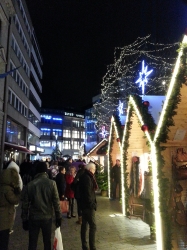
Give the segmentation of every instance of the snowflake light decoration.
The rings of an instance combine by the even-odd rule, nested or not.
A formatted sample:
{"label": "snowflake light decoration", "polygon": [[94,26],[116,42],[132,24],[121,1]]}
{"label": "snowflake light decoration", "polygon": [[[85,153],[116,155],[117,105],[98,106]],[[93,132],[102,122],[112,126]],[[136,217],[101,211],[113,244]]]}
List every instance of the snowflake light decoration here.
{"label": "snowflake light decoration", "polygon": [[105,128],[105,126],[102,126],[101,128],[101,132],[98,134],[100,134],[102,138],[106,138],[109,133]]}
{"label": "snowflake light decoration", "polygon": [[136,82],[136,83],[140,83],[139,86],[140,87],[142,87],[142,95],[144,95],[145,85],[146,83],[147,85],[148,80],[147,78],[151,73],[153,70],[151,70],[147,72],[147,67],[148,66],[144,67],[144,59],[142,62],[142,70],[139,74],[139,78]]}
{"label": "snowflake light decoration", "polygon": [[123,114],[123,104],[119,99],[119,104],[117,110],[118,108],[119,114],[119,116]]}

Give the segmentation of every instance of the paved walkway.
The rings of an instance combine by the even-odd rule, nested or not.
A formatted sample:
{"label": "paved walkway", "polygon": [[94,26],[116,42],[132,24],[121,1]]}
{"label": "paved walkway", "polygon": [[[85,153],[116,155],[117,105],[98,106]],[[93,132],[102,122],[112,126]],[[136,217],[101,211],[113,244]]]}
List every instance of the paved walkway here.
{"label": "paved walkway", "polygon": [[[133,218],[131,220],[127,218],[122,216],[121,211],[121,206],[118,201],[111,201],[107,198],[97,195],[98,209],[96,213],[97,228],[96,241],[97,250],[156,250],[156,245],[154,241],[150,240],[149,235],[149,229],[148,225],[141,221],[141,219]],[[63,214],[63,220],[61,228],[63,241],[64,250],[81,250],[80,233],[80,225],[75,224],[76,218],[67,219]],[[17,209],[17,214],[14,229],[14,233],[10,235],[9,250],[27,250],[28,246],[28,232],[25,232],[22,228],[20,216],[21,212],[21,204]],[[38,244],[38,250],[43,250],[42,236],[40,233]],[[52,238],[55,237],[53,233]]]}

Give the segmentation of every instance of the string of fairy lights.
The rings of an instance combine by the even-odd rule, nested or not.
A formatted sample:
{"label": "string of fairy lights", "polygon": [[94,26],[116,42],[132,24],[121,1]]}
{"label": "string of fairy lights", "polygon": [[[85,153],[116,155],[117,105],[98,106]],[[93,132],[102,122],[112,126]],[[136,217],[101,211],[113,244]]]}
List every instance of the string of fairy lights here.
{"label": "string of fairy lights", "polygon": [[139,84],[137,80],[139,79],[142,68],[142,61],[144,60],[148,73],[151,69],[151,73],[148,77],[148,81],[146,82],[144,95],[165,95],[166,90],[172,76],[172,73],[177,55],[177,50],[179,46],[179,43],[168,44],[158,43],[154,43],[150,41],[150,35],[142,38],[138,37],[132,44],[121,47],[116,47],[114,51],[114,63],[107,66],[107,71],[102,80],[101,87],[101,95],[100,100],[93,105],[93,116],[97,121],[97,126],[99,129],[102,125],[109,126],[110,122],[110,118],[118,109],[119,103],[123,102],[124,114],[125,115],[127,101],[130,94],[141,94]]}

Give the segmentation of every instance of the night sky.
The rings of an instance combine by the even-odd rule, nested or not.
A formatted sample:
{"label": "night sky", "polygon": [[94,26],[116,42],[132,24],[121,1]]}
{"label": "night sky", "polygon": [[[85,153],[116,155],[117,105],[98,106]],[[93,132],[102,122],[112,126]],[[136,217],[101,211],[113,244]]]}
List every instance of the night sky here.
{"label": "night sky", "polygon": [[134,42],[137,38],[151,34],[151,41],[161,43],[171,43],[181,41],[183,33],[187,27],[187,7],[182,0],[26,0],[39,44],[44,63],[43,68],[43,77],[42,84],[43,88],[42,101],[42,107],[49,108],[67,108],[72,107],[76,109],[89,105],[92,101],[92,97],[100,93],[102,78],[107,71],[107,65],[114,63],[114,48],[123,46]]}

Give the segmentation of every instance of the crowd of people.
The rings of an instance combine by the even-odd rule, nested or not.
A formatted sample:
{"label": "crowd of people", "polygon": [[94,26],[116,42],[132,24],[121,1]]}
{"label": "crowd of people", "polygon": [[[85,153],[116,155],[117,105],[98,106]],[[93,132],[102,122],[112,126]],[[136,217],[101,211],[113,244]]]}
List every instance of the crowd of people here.
{"label": "crowd of people", "polygon": [[[40,228],[42,230],[44,250],[51,250],[52,243],[51,240],[52,221],[54,214],[55,216],[56,227],[61,227],[62,214],[60,206],[60,201],[67,200],[69,203],[69,209],[67,213],[67,219],[69,219],[77,217],[76,223],[81,225],[80,233],[83,250],[96,250],[95,241],[96,224],[95,221],[95,213],[97,205],[95,192],[98,188],[94,174],[96,170],[96,165],[92,162],[86,164],[84,160],[79,160],[75,163],[70,157],[65,161],[62,160],[58,161],[35,161],[33,162],[26,160],[18,166],[18,164],[12,159],[5,164],[4,168],[0,174],[0,250],[7,250],[8,248],[9,237],[13,230],[16,213],[16,208],[20,203],[22,210],[22,225],[23,229],[29,232],[29,237],[28,250],[36,250]],[[89,245],[87,242],[86,238],[87,224],[89,224]],[[77,204],[77,214],[75,211],[75,199]]]}

